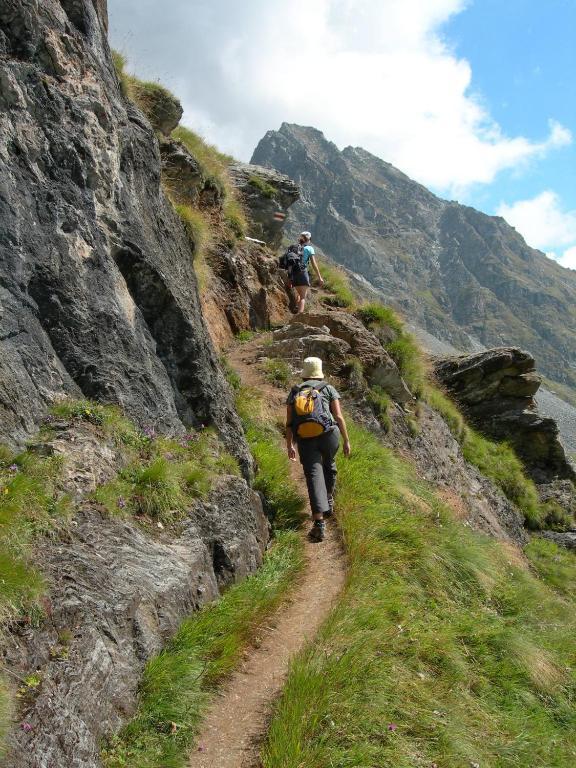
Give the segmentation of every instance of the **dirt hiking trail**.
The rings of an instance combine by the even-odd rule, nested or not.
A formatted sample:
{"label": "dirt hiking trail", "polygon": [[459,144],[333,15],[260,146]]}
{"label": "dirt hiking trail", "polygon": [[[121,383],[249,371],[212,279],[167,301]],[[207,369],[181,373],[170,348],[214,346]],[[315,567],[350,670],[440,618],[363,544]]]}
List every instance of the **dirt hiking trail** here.
{"label": "dirt hiking trail", "polygon": [[[190,768],[254,768],[259,765],[258,752],[267,730],[272,708],[283,687],[290,661],[308,642],[312,641],[343,588],[346,572],[345,558],[335,525],[328,525],[326,540],[320,544],[305,543],[306,566],[300,581],[260,634],[258,646],[249,648],[240,667],[225,684],[209,709],[189,764]],[[259,337],[229,350],[228,357],[232,366],[239,374],[244,385],[257,386],[263,393],[274,416],[284,419],[286,392],[265,382],[259,367],[254,362],[264,337]],[[291,475],[305,491],[305,483],[300,464],[291,462]]]}

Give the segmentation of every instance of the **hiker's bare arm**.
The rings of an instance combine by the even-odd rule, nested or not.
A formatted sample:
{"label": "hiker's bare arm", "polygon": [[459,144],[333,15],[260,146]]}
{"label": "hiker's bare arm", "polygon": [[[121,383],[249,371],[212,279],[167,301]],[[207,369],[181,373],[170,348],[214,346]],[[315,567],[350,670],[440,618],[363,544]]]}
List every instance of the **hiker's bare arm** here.
{"label": "hiker's bare arm", "polygon": [[314,256],[310,256],[310,261],[321,285],[323,285],[324,281],[322,277],[316,260]]}
{"label": "hiker's bare arm", "polygon": [[296,459],[296,451],[293,438],[293,434],[291,425],[292,423],[292,406],[287,404],[286,413],[286,439],[287,451],[289,459],[295,461]]}
{"label": "hiker's bare arm", "polygon": [[345,456],[350,456],[351,450],[350,442],[344,417],[341,410],[339,399],[333,399],[330,404],[330,409],[333,416],[337,423],[343,438],[343,448]]}

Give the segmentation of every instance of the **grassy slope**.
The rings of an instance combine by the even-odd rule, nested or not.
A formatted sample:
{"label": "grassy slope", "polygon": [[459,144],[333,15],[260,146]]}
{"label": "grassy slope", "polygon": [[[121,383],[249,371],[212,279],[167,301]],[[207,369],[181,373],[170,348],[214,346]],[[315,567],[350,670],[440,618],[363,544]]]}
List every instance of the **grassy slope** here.
{"label": "grassy slope", "polygon": [[561,768],[576,765],[575,707],[576,619],[572,581],[576,570],[573,558],[548,543],[534,543],[529,551],[541,576],[540,580],[501,545],[453,521],[451,514],[425,483],[368,432],[352,426],[354,457],[349,461],[341,460],[338,499],[339,517],[350,562],[350,577],[344,597],[323,629],[318,641],[295,661],[263,753],[264,768],[343,768],[348,766],[468,768],[475,763],[485,768]]}

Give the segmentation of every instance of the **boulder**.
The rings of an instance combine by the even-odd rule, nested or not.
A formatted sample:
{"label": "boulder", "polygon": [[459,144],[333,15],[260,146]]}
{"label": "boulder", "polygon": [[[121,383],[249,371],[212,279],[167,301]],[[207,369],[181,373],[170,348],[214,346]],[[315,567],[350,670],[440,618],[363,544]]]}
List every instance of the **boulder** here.
{"label": "boulder", "polygon": [[291,321],[291,325],[299,324],[304,326],[321,327],[327,327],[333,336],[347,343],[351,354],[359,359],[363,366],[366,377],[370,384],[379,386],[386,390],[394,400],[400,403],[406,403],[412,399],[412,395],[402,378],[397,366],[373,333],[367,329],[360,320],[351,314],[343,311],[336,310],[324,312],[307,312],[299,314]]}
{"label": "boulder", "polygon": [[160,142],[160,150],[163,179],[170,189],[176,200],[193,204],[197,203],[201,189],[204,185],[204,178],[201,166],[182,143],[171,139],[166,139]]}
{"label": "boulder", "polygon": [[263,350],[268,357],[279,357],[289,361],[296,367],[300,368],[304,359],[309,356],[319,357],[323,360],[325,371],[329,373],[338,373],[342,368],[350,351],[350,345],[346,342],[328,334],[319,333],[302,336],[294,336],[274,341]]}
{"label": "boulder", "polygon": [[535,371],[535,361],[530,353],[516,348],[496,348],[472,355],[462,355],[437,361],[435,367],[436,375],[463,407],[470,420],[486,434],[498,440],[509,440],[523,460],[535,482],[547,484],[555,478],[567,478],[573,480],[576,476],[559,439],[558,427],[555,421],[538,413],[534,396],[540,385],[540,378]]}
{"label": "boulder", "polygon": [[251,223],[250,236],[263,240],[273,249],[279,248],[282,242],[284,217],[277,218],[274,214],[280,214],[285,217],[287,210],[299,197],[299,187],[291,178],[275,171],[259,166],[236,162],[229,167],[229,171],[232,182],[240,193],[241,197],[249,212]]}
{"label": "boulder", "polygon": [[555,531],[543,531],[540,534],[543,538],[547,539],[561,546],[570,550],[576,551],[576,531],[557,532]]}

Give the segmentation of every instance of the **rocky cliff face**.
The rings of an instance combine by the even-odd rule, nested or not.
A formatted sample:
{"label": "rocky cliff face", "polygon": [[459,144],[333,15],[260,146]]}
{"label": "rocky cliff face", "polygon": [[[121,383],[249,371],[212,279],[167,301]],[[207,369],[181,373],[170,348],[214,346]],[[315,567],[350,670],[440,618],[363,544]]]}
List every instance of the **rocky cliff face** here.
{"label": "rocky cliff face", "polygon": [[409,320],[459,349],[475,351],[478,342],[487,347],[519,345],[534,354],[540,368],[548,377],[576,387],[576,272],[561,267],[527,245],[521,236],[501,218],[487,216],[469,207],[440,199],[392,166],[359,148],[348,147],[341,151],[318,130],[284,123],[279,131],[269,131],[256,147],[252,161],[291,175],[303,188],[303,196],[290,212],[290,230],[311,229],[316,243],[333,259],[366,278],[376,287],[386,302],[398,307]]}
{"label": "rocky cliff face", "polygon": [[142,425],[152,423],[173,434],[201,424],[214,423],[229,446],[247,464],[247,451],[225,382],[219,370],[203,320],[196,285],[190,240],[161,188],[159,143],[148,119],[123,97],[107,46],[105,2],[69,1],[7,0],[0,6],[0,367],[0,440],[20,442],[33,432],[50,403],[66,394],[119,403]]}

